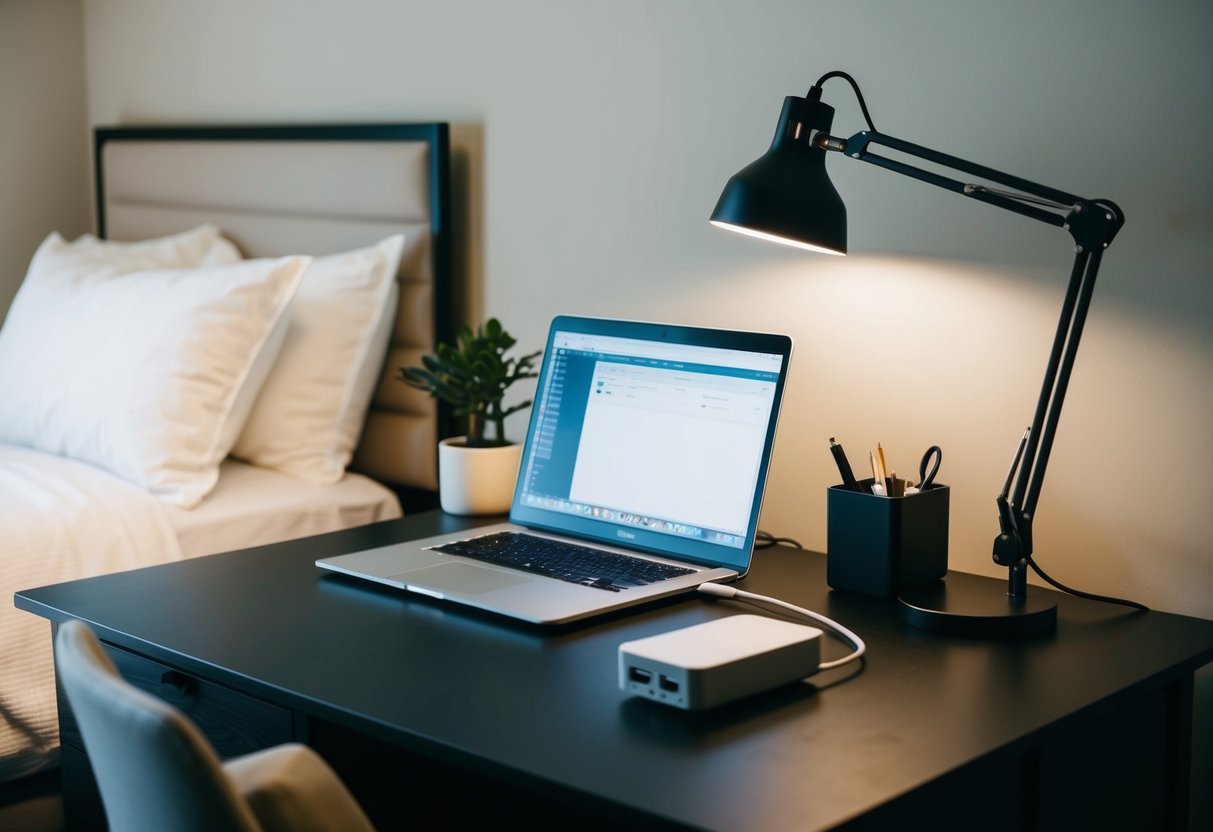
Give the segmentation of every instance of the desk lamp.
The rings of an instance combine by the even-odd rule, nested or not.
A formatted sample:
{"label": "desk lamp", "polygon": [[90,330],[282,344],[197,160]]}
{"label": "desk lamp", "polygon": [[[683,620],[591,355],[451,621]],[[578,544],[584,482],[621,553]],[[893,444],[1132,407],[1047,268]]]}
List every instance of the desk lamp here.
{"label": "desk lamp", "polygon": [[[825,253],[846,254],[846,208],[825,171],[826,154],[836,152],[1066,230],[1073,239],[1076,255],[1034,419],[1017,450],[997,505],[1000,531],[993,544],[993,561],[1008,570],[1008,590],[1002,597],[969,584],[948,586],[946,580],[927,588],[903,591],[898,600],[902,620],[916,627],[941,632],[982,636],[1012,636],[1050,633],[1056,628],[1056,603],[1028,592],[1027,573],[1029,566],[1054,587],[1073,594],[1144,609],[1140,604],[1077,591],[1052,580],[1033,559],[1032,523],[1102,254],[1123,224],[1123,213],[1112,201],[1085,199],[880,133],[875,129],[858,85],[848,73],[835,71],[825,74],[804,97],[786,96],[770,150],[729,179],[710,219],[715,226],[768,240]],[[869,129],[844,139],[830,134],[835,109],[821,101],[822,83],[838,76],[852,86]],[[877,144],[940,167],[1002,186],[998,188],[962,181],[872,152]]]}

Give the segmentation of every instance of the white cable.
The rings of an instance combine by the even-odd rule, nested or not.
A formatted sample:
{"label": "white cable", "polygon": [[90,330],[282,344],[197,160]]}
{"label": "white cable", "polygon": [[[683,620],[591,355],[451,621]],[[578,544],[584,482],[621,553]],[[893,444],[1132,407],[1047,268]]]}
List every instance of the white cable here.
{"label": "white cable", "polygon": [[703,594],[725,598],[736,598],[752,602],[761,602],[777,606],[803,615],[828,627],[850,644],[854,648],[854,652],[840,659],[819,663],[818,670],[832,669],[858,659],[866,652],[866,646],[863,640],[849,629],[826,617],[814,612],[774,598],[744,591],[720,583],[708,582],[699,585],[696,589]]}

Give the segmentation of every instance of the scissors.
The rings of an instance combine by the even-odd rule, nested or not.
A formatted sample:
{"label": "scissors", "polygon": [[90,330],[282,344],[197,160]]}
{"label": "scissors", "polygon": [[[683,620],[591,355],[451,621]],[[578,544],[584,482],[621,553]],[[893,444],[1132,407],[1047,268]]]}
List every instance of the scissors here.
{"label": "scissors", "polygon": [[942,460],[942,452],[939,446],[933,444],[924,454],[920,463],[919,472],[920,476],[919,491],[925,491],[932,485]]}

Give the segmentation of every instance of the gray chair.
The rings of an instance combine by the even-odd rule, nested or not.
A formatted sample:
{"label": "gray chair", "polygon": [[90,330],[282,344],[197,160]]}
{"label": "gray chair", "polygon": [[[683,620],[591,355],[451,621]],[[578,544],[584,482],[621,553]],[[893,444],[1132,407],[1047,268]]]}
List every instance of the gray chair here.
{"label": "gray chair", "polygon": [[176,708],[130,685],[118,673],[91,630],[80,621],[68,621],[60,626],[56,639],[55,661],[58,676],[79,725],[91,761],[112,832],[143,830],[198,832],[221,830],[372,830],[367,817],[333,770],[311,748],[291,742],[222,763],[211,745],[192,722]]}

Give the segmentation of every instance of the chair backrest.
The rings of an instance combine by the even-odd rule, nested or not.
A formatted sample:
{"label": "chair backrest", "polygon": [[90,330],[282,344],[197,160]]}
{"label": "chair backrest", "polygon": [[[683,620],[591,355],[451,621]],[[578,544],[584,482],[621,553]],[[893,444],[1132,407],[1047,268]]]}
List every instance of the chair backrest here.
{"label": "chair backrest", "polygon": [[129,684],[120,676],[90,629],[78,620],[61,623],[56,639],[55,659],[58,676],[78,722],[99,787],[111,832],[130,832],[134,830],[180,830],[184,832],[222,830],[261,830],[256,818],[223,771],[218,755],[196,727],[180,711]]}

